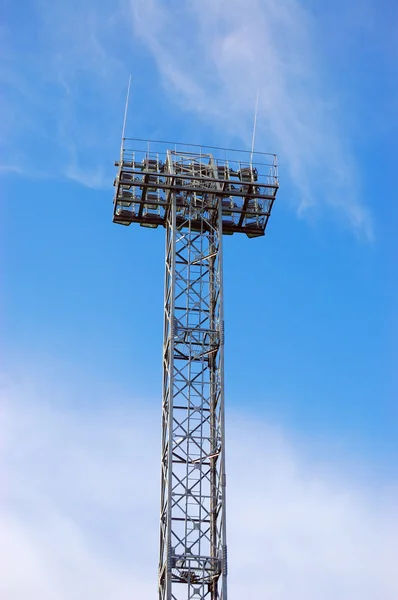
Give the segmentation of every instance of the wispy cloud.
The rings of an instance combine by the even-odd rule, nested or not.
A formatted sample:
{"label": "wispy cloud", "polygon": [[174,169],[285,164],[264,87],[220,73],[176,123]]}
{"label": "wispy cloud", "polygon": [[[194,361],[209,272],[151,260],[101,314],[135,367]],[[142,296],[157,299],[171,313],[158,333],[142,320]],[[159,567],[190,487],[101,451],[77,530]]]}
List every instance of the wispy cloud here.
{"label": "wispy cloud", "polygon": [[[53,382],[35,393],[32,381],[12,385],[6,380],[2,387],[2,479],[5,483],[0,512],[0,595],[8,600],[48,600],[57,599],[96,600],[139,598],[147,600],[156,596],[159,458],[158,406],[142,410],[142,403],[132,400],[118,401],[114,392],[97,399],[95,407],[84,407],[77,396],[71,405],[70,396],[64,382]],[[326,600],[395,600],[398,593],[395,558],[398,551],[398,521],[396,494],[386,484],[374,486],[356,480],[343,464],[335,463],[332,468],[307,457],[286,435],[240,412],[230,416],[228,432],[228,519],[231,599],[265,597],[275,600],[305,600],[319,598]]]}
{"label": "wispy cloud", "polygon": [[109,189],[111,184],[108,170],[100,166],[94,167],[89,169],[82,166],[80,167],[76,165],[70,164],[65,172],[68,178],[92,189]]}
{"label": "wispy cloud", "polygon": [[[120,23],[122,3],[117,1],[111,7],[101,0],[95,4],[90,0],[79,3],[78,10],[72,5],[56,0],[49,5],[41,0],[35,0],[30,7],[30,22],[16,25],[12,20],[12,15],[3,30],[8,52],[1,65],[0,79],[5,89],[1,143],[5,174],[16,164],[20,174],[30,177],[35,175],[62,178],[71,178],[91,187],[94,179],[98,187],[99,176],[92,176],[108,166],[108,181],[111,186],[113,173],[110,149],[120,135],[121,123],[119,92],[126,87],[127,77],[120,48],[116,49],[121,29]],[[32,51],[27,53],[20,49],[27,38]],[[87,177],[75,177],[79,170],[88,172]]]}
{"label": "wispy cloud", "polygon": [[[114,145],[120,134],[123,99],[129,70],[134,73],[143,57],[132,52],[131,13],[135,41],[140,39],[156,59],[160,77],[180,108],[208,121],[219,134],[220,143],[235,143],[249,147],[256,94],[260,90],[257,148],[280,154],[283,197],[288,197],[300,215],[311,217],[331,208],[334,215],[360,235],[372,239],[372,219],[364,202],[360,170],[353,154],[348,116],[339,102],[338,83],[328,76],[319,46],[319,27],[326,24],[315,21],[300,0],[197,0],[183,3],[174,0],[166,4],[160,0],[119,0],[111,5],[104,1],[83,0],[76,11],[72,4],[57,0],[50,5],[42,0],[35,0],[31,7],[32,22],[28,25],[7,23],[2,32],[8,55],[1,66],[0,79],[6,90],[3,108],[2,141],[5,171],[16,164],[22,173],[49,173],[51,177],[71,177],[85,184],[94,177],[74,177],[78,171],[103,172],[112,182]],[[34,50],[29,54],[21,51],[21,40],[28,37]],[[159,85],[154,76],[153,85]]]}
{"label": "wispy cloud", "polygon": [[278,152],[281,158],[283,178],[288,170],[293,186],[289,186],[289,193],[294,196],[300,214],[331,206],[357,232],[372,239],[372,224],[368,210],[360,201],[360,184],[357,165],[350,147],[350,137],[333,89],[333,82],[329,81],[317,48],[315,30],[317,24],[299,0],[195,0],[184,4],[173,2],[166,7],[160,0],[134,0],[131,4],[136,33],[149,48],[157,61],[160,73],[180,104],[227,131],[230,139],[239,138],[249,147],[256,92],[260,90],[258,146],[261,150]]}
{"label": "wispy cloud", "polygon": [[0,172],[7,173],[11,173],[20,174],[23,172],[21,168],[17,165],[0,165]]}

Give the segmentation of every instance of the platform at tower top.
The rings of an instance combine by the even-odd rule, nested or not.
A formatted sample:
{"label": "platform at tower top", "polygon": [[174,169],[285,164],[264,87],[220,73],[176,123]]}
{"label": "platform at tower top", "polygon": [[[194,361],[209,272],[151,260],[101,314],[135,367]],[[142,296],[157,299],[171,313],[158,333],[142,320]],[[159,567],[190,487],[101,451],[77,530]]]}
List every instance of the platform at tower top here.
{"label": "platform at tower top", "polygon": [[202,231],[204,221],[200,217],[201,213],[215,211],[221,214],[223,234],[245,233],[249,237],[263,236],[278,189],[278,171],[276,155],[272,154],[168,142],[123,138],[120,158],[115,164],[118,170],[115,180],[114,222],[125,225],[138,222],[141,226],[153,228],[166,224],[166,215],[174,204],[176,212],[176,227],[188,227],[192,230]]}

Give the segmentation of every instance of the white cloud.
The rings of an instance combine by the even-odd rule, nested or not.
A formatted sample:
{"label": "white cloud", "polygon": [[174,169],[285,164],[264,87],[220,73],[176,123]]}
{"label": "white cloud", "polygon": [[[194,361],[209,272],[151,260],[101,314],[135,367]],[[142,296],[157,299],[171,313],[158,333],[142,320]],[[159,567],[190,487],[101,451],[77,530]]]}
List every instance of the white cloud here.
{"label": "white cloud", "polygon": [[172,90],[181,107],[192,109],[228,133],[230,139],[240,138],[249,149],[256,92],[260,90],[258,149],[278,153],[282,161],[282,180],[286,181],[286,166],[297,194],[296,200],[300,214],[325,206],[331,207],[357,232],[372,239],[372,225],[368,210],[359,200],[360,190],[355,160],[350,149],[349,134],[341,116],[331,82],[327,83],[316,42],[316,24],[299,0],[195,0],[182,6],[180,2],[171,2],[166,6],[159,0],[134,0],[131,4],[136,33],[153,53],[168,89]]}
{"label": "white cloud", "polygon": [[76,5],[58,0],[52,3],[35,0],[32,11],[35,51],[26,56],[19,53],[16,32],[4,28],[4,37],[10,56],[3,63],[0,76],[6,91],[2,143],[8,162],[3,167],[3,173],[15,167],[27,175],[71,178],[91,187],[101,187],[113,178],[113,155],[110,150],[120,136],[123,100],[129,71],[134,74],[141,57],[131,42],[130,4],[134,23],[134,40],[141,39],[156,59],[160,75],[181,109],[187,109],[210,123],[219,133],[220,145],[227,144],[250,146],[253,114],[257,88],[260,92],[257,148],[280,154],[283,196],[289,198],[300,214],[311,218],[326,207],[359,234],[372,239],[372,218],[363,202],[359,170],[350,147],[350,130],[342,115],[344,107],[339,106],[337,89],[341,82],[329,81],[319,51],[315,31],[318,26],[299,0],[196,0],[184,3],[174,0],[166,4],[160,0],[119,0],[111,6],[103,1],[84,0]]}
{"label": "white cloud", "polygon": [[[124,399],[118,401],[115,393],[103,394],[94,403],[84,404],[84,397],[70,399],[70,392],[62,381],[34,392],[32,387],[2,385],[2,447],[1,480],[5,482],[0,512],[0,596],[9,600],[98,600],[138,598],[145,600],[156,597],[159,479],[159,407]],[[230,598],[268,598],[272,600],[375,600],[393,600],[397,597],[396,558],[398,551],[398,514],[395,494],[387,485],[369,486],[351,476],[344,465],[334,464],[333,469],[311,460],[284,434],[242,413],[231,413],[228,434],[228,511]]]}
{"label": "white cloud", "polygon": [[25,29],[14,31],[12,24],[4,28],[4,36],[9,55],[0,63],[0,80],[5,89],[0,141],[5,161],[2,169],[4,173],[14,171],[17,165],[19,174],[29,177],[44,177],[54,179],[70,178],[90,187],[105,187],[103,172],[107,171],[107,187],[111,187],[114,174],[112,148],[120,137],[122,120],[121,109],[128,77],[124,65],[124,56],[118,45],[123,29],[122,3],[118,1],[109,6],[106,2],[87,0],[74,4],[56,0],[51,3],[35,0],[31,6],[29,38],[32,52],[20,52],[20,37],[25,34]]}

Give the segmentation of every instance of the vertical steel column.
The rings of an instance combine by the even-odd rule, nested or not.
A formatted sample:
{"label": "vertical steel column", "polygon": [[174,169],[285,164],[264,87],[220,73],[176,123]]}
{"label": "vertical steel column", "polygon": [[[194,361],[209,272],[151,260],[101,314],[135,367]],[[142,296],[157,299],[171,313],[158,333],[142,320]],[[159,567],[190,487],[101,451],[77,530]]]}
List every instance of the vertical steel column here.
{"label": "vertical steel column", "polygon": [[195,177],[194,192],[190,193],[188,184],[175,183],[177,190],[170,190],[169,210],[166,216],[166,258],[163,367],[162,449],[159,584],[159,600],[226,600],[225,480],[223,354],[224,333],[222,295],[222,255],[221,250],[222,230],[220,197],[215,194],[217,183],[212,181],[212,156],[206,155],[206,177],[202,176],[202,156],[190,159],[175,153],[168,153],[168,170],[172,173],[184,163],[185,172]]}
{"label": "vertical steel column", "polygon": [[171,479],[172,467],[172,454],[170,450],[172,446],[173,416],[173,382],[174,360],[174,317],[175,295],[175,243],[176,225],[175,194],[171,194],[171,207],[166,217],[165,278],[164,301],[164,333],[163,356],[163,388],[162,411],[162,440],[161,463],[161,499],[159,577],[159,600],[164,600],[172,598],[171,593],[171,531],[172,499]]}

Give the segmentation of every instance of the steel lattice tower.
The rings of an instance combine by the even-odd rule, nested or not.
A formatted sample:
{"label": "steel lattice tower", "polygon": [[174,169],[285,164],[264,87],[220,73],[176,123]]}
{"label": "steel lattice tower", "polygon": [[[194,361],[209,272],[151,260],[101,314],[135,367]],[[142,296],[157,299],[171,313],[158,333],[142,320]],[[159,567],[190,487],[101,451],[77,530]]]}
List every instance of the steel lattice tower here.
{"label": "steel lattice tower", "polygon": [[224,401],[224,341],[222,243],[223,234],[244,233],[249,237],[263,236],[278,188],[276,155],[209,148],[123,138],[117,176],[115,180],[114,222],[125,225],[136,223],[149,228],[164,226],[166,230],[166,257],[164,319],[161,479],[160,546],[159,569],[159,600],[227,600],[227,558],[225,504]]}

